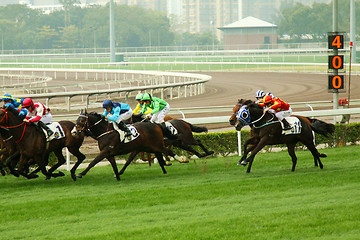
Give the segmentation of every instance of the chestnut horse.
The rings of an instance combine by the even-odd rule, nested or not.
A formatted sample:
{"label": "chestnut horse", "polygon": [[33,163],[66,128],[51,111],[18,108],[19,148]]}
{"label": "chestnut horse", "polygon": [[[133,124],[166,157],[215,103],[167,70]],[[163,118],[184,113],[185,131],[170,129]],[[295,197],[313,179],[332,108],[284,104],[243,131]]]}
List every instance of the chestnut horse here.
{"label": "chestnut horse", "polygon": [[[94,112],[88,114],[86,110],[82,111],[77,120],[76,125],[79,132],[88,130],[92,133],[92,137],[98,141],[100,152],[84,171],[83,171],[76,176],[80,178],[88,173],[87,172],[99,162],[106,157],[111,164],[117,180],[120,180],[120,176],[139,152],[144,152],[155,153],[161,168],[164,174],[167,173],[164,167],[165,163],[162,153],[172,156],[176,155],[170,150],[164,147],[164,135],[169,138],[176,138],[166,129],[157,124],[146,122],[135,123],[133,126],[135,127],[136,131],[132,130],[133,134],[131,138],[137,137],[136,138],[128,142],[121,141],[119,133],[111,127],[114,125],[108,123],[103,117],[103,116]],[[125,154],[130,153],[129,157],[119,173],[115,160],[115,156]]]}
{"label": "chestnut horse", "polygon": [[[75,173],[76,169],[85,158],[85,155],[80,152],[79,149],[83,143],[84,135],[83,133],[74,135],[70,132],[75,128],[75,124],[69,121],[60,121],[59,123],[63,129],[64,137],[59,139],[54,139],[47,143],[45,133],[39,127],[34,124],[25,123],[22,118],[18,116],[18,111],[10,107],[0,110],[0,127],[9,129],[9,133],[13,136],[18,148],[20,155],[19,166],[18,170],[19,174],[29,179],[38,177],[35,173],[41,170],[46,177],[46,179],[50,179],[52,177],[64,176],[63,172],[55,173],[54,172],[57,168],[66,162],[66,161],[62,153],[62,148],[67,147],[70,152],[77,157],[78,160],[71,170],[71,177],[76,181]],[[45,167],[48,163],[48,158],[51,151],[55,154],[59,161],[47,171]],[[27,168],[29,166],[30,160],[31,160],[38,165],[38,169],[28,175]]]}
{"label": "chestnut horse", "polygon": [[[295,154],[295,147],[297,142],[303,143],[311,152],[314,158],[316,167],[318,162],[321,169],[324,167],[319,157],[326,157],[326,155],[319,153],[314,144],[314,138],[313,131],[320,134],[327,136],[334,133],[335,126],[317,119],[311,119],[299,116],[294,116],[297,118],[296,123],[291,130],[288,130],[287,134],[284,134],[281,124],[274,115],[268,112],[263,113],[263,108],[249,100],[248,99],[240,108],[236,117],[235,128],[239,131],[244,125],[250,125],[253,135],[251,142],[256,146],[252,149],[245,149],[244,154],[237,164],[246,166],[249,163],[247,170],[249,174],[255,156],[265,145],[286,144],[293,163],[292,168],[294,172],[297,161],[297,158]],[[247,159],[247,154],[252,151],[251,155]]]}

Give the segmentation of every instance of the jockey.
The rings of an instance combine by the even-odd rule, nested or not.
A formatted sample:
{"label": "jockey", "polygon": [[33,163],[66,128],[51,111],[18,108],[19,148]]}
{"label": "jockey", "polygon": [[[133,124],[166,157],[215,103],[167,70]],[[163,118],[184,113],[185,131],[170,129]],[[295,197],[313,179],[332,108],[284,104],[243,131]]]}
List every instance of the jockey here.
{"label": "jockey", "polygon": [[[143,94],[139,93],[140,94],[137,94],[135,98],[138,102],[137,106],[136,107],[133,111],[133,114],[140,114],[140,112],[142,108],[143,104],[144,105],[142,100]],[[147,106],[147,110],[143,113],[146,115],[150,113],[151,113],[152,109],[148,107]]]}
{"label": "jockey", "polygon": [[133,135],[126,125],[122,120],[126,120],[132,117],[133,112],[131,108],[128,104],[124,103],[122,103],[112,102],[112,101],[108,99],[103,102],[103,108],[105,108],[103,115],[104,117],[105,115],[105,119],[113,123],[115,129],[118,128],[124,131],[126,137]]}
{"label": "jockey", "polygon": [[257,104],[259,104],[265,95],[265,92],[262,90],[257,90],[256,95],[255,93],[255,98],[258,99],[254,102]]}
{"label": "jockey", "polygon": [[15,109],[20,108],[21,108],[22,104],[24,100],[25,99],[20,99],[14,98],[9,94],[5,94],[2,98],[2,99],[4,102],[4,108],[9,107],[9,106]]}
{"label": "jockey", "polygon": [[53,133],[53,132],[46,124],[51,122],[52,118],[52,116],[50,112],[50,109],[45,105],[39,102],[34,103],[32,99],[30,98],[25,98],[23,102],[22,108],[26,108],[27,110],[27,114],[24,120],[23,119],[24,122],[33,123],[38,123],[36,124],[44,129],[45,129],[49,138]]}
{"label": "jockey", "polygon": [[275,115],[284,125],[284,130],[289,130],[292,128],[285,118],[285,117],[289,117],[292,113],[292,109],[291,109],[289,104],[285,102],[278,98],[273,98],[269,95],[265,95],[263,99],[263,103],[259,104],[261,106],[265,106],[264,113],[268,111],[275,114]]}
{"label": "jockey", "polygon": [[155,97],[151,97],[151,95],[147,93],[145,93],[142,98],[143,103],[144,101],[144,105],[142,108],[141,113],[143,114],[145,113],[147,109],[146,107],[150,107],[152,110],[147,116],[148,119],[153,122],[158,123],[164,123],[164,118],[168,113],[170,110],[170,106],[167,102],[162,99]]}

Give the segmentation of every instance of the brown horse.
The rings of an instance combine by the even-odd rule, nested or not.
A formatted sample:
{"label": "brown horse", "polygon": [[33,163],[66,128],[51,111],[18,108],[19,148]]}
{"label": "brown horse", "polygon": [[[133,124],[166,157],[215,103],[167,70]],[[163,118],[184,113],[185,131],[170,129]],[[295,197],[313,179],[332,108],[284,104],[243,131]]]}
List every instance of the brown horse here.
{"label": "brown horse", "polygon": [[[81,112],[76,124],[78,131],[82,132],[88,130],[92,133],[92,137],[98,141],[100,152],[84,171],[83,171],[76,176],[80,178],[85,175],[93,167],[106,157],[111,164],[117,180],[120,180],[120,176],[139,152],[144,152],[155,153],[161,168],[164,174],[167,173],[164,167],[165,163],[162,153],[174,156],[173,152],[165,147],[163,139],[164,135],[169,138],[176,138],[166,129],[157,124],[146,122],[135,123],[133,126],[136,128],[131,130],[133,134],[131,138],[136,138],[128,142],[121,141],[119,133],[112,128],[112,124],[109,124],[100,114],[93,112],[88,114],[86,110]],[[129,157],[119,173],[117,167],[115,160],[115,156],[125,154],[130,153]]]}
{"label": "brown horse", "polygon": [[[18,169],[19,174],[29,179],[38,177],[35,173],[41,170],[46,177],[46,179],[50,179],[52,177],[64,176],[63,172],[55,173],[54,172],[57,168],[66,162],[66,161],[62,153],[62,148],[67,147],[70,152],[77,157],[78,160],[71,170],[71,175],[74,180],[76,180],[75,173],[76,169],[85,158],[85,157],[79,150],[82,144],[84,137],[83,133],[75,135],[70,132],[75,128],[75,124],[69,121],[60,121],[59,123],[63,130],[64,137],[59,139],[54,139],[47,143],[46,142],[46,138],[44,132],[34,124],[28,124],[22,121],[22,119],[18,115],[18,111],[10,107],[0,110],[0,126],[9,129],[10,134],[13,136],[18,148],[20,152],[19,168]],[[48,164],[48,158],[51,151],[55,154],[59,161],[46,172],[45,166]],[[28,175],[27,168],[29,166],[30,160],[31,160],[38,165],[38,169]]]}
{"label": "brown horse", "polygon": [[[200,133],[209,131],[206,127],[199,126],[195,126],[183,120],[179,119],[173,118],[168,115],[164,117],[165,122],[171,123],[172,127],[176,128],[178,138],[174,140],[174,139],[165,139],[165,145],[169,147],[174,146],[180,148],[193,154],[200,158],[208,156],[213,154],[214,152],[208,150],[202,143],[200,139],[194,139],[193,132]],[[137,115],[134,117],[133,115],[133,121],[144,121],[141,115]],[[205,153],[200,153],[191,146],[199,146]]]}
{"label": "brown horse", "polygon": [[[314,144],[314,138],[313,131],[326,136],[333,133],[335,128],[333,124],[329,124],[320,120],[307,118],[298,116],[296,122],[293,126],[292,130],[286,134],[283,133],[282,125],[281,124],[274,115],[268,112],[263,113],[263,108],[251,101],[246,101],[242,107],[239,109],[234,127],[239,131],[244,125],[250,125],[253,135],[253,142],[255,145],[254,149],[248,150],[245,146],[244,154],[237,164],[246,166],[249,163],[247,170],[249,174],[255,156],[265,145],[286,144],[293,163],[292,168],[294,172],[297,161],[297,158],[295,154],[295,147],[297,142],[303,143],[311,152],[314,158],[316,167],[318,162],[322,170],[323,165],[319,157],[326,157],[326,155],[319,153]],[[247,159],[247,154],[252,151],[251,155]]]}

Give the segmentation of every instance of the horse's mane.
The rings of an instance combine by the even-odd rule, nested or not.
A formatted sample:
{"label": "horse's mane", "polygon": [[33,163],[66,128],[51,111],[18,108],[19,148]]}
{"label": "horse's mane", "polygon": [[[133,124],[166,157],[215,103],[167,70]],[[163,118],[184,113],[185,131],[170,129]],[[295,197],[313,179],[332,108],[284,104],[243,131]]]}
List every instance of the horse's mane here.
{"label": "horse's mane", "polygon": [[247,105],[249,106],[247,107],[252,108],[261,109],[262,111],[263,107],[253,102]]}
{"label": "horse's mane", "polygon": [[23,120],[23,119],[25,116],[20,117],[19,114],[18,110],[10,106],[8,107],[6,107],[5,110],[13,114],[17,119],[22,120]]}

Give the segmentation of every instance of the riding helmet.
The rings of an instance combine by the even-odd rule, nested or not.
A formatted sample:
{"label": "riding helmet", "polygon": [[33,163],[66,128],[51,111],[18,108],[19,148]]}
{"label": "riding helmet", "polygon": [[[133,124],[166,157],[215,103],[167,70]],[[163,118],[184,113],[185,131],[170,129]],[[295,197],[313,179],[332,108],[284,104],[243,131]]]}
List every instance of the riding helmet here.
{"label": "riding helmet", "polygon": [[13,97],[9,94],[4,94],[2,98],[3,101],[10,101],[12,98]]}
{"label": "riding helmet", "polygon": [[263,103],[266,104],[271,102],[272,101],[272,97],[269,95],[265,95],[263,99]]}
{"label": "riding helmet", "polygon": [[22,105],[25,109],[26,108],[30,106],[33,106],[34,104],[32,99],[30,98],[25,98]]}
{"label": "riding helmet", "polygon": [[113,102],[111,100],[107,99],[105,100],[104,100],[103,104],[103,108],[113,107],[111,106],[113,106]]}
{"label": "riding helmet", "polygon": [[262,90],[258,90],[255,95],[255,96],[258,100],[258,98],[263,98],[265,95],[264,91]]}
{"label": "riding helmet", "polygon": [[135,99],[138,100],[142,100],[143,94],[139,93],[140,94],[137,94]]}
{"label": "riding helmet", "polygon": [[147,100],[151,101],[151,96],[149,95],[151,94],[145,93],[142,98],[143,101],[147,101]]}

